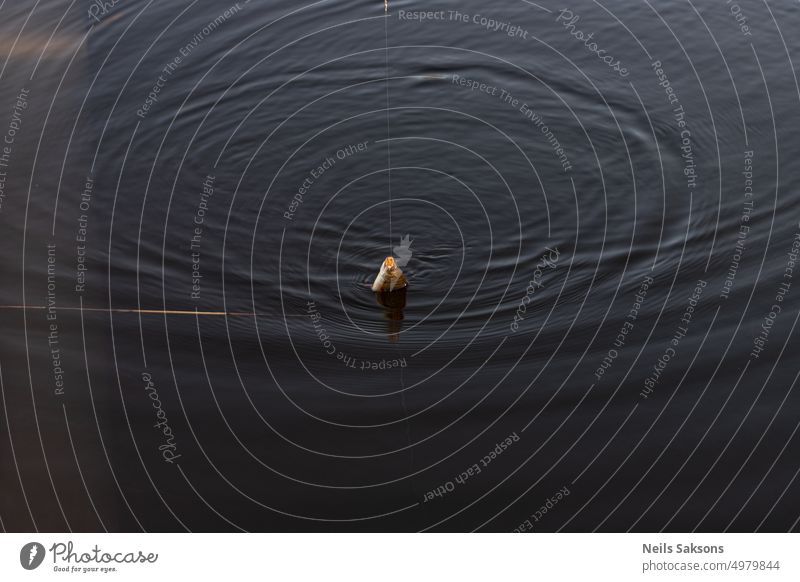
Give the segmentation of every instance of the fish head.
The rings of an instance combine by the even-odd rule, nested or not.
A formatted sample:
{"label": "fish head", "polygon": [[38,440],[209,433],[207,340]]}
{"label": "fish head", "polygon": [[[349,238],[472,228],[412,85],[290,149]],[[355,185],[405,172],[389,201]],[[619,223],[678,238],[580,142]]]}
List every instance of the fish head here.
{"label": "fish head", "polygon": [[384,260],[382,267],[382,271],[389,273],[393,273],[397,269],[397,265],[395,260],[391,255]]}

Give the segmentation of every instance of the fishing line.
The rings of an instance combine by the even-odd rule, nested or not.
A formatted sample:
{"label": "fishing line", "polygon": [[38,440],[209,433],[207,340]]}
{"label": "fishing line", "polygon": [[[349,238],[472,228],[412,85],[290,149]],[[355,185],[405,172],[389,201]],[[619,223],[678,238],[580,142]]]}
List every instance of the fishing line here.
{"label": "fishing line", "polygon": [[391,257],[393,250],[392,205],[391,174],[391,146],[390,115],[389,106],[390,102],[389,73],[389,55],[388,32],[388,0],[384,0],[385,14],[384,22],[385,42],[385,77],[386,99],[386,119],[387,151],[387,172],[389,208],[389,254]]}

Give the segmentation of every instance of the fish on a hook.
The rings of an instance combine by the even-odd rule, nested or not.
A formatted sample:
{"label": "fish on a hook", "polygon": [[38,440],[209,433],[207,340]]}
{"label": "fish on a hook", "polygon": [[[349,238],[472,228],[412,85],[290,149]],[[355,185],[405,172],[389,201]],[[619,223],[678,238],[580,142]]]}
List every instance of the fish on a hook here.
{"label": "fish on a hook", "polygon": [[372,285],[372,291],[377,292],[393,291],[397,289],[405,288],[408,284],[407,280],[402,271],[393,257],[389,256],[383,262],[379,272]]}

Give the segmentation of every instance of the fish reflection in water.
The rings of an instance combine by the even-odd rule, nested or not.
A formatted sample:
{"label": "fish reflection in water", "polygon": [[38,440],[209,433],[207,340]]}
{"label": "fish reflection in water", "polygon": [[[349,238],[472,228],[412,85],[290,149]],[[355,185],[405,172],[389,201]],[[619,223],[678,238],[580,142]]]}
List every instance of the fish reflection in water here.
{"label": "fish reflection in water", "polygon": [[375,292],[377,303],[384,308],[384,314],[387,321],[387,336],[390,342],[397,342],[402,328],[402,324],[404,317],[403,310],[406,305],[406,298],[407,288],[404,287],[393,291],[383,291]]}

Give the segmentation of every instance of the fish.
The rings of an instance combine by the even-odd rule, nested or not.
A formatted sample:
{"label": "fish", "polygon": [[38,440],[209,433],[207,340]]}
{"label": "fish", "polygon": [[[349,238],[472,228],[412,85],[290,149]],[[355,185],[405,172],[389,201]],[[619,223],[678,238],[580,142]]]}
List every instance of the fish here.
{"label": "fish", "polygon": [[380,270],[371,287],[373,292],[380,292],[393,291],[397,289],[401,289],[407,287],[408,283],[406,278],[393,256],[389,256],[382,263]]}

